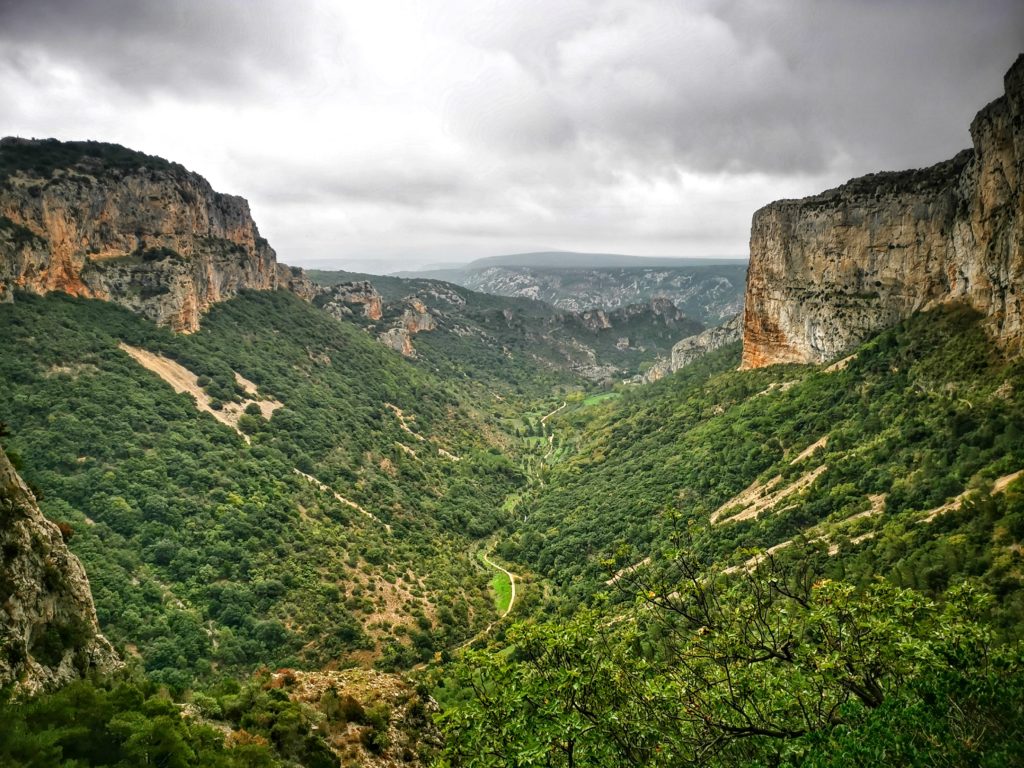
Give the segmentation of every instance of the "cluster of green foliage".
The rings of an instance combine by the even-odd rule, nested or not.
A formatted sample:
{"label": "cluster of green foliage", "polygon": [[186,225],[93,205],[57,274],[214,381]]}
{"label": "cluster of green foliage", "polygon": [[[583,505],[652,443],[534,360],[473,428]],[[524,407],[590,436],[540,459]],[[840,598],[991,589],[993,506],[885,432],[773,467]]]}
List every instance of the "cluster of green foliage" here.
{"label": "cluster of green foliage", "polygon": [[59,141],[55,139],[26,140],[17,138],[8,138],[0,141],[0,182],[18,173],[50,179],[57,172],[73,168],[90,173],[123,173],[142,169],[188,173],[181,165],[115,144],[95,141]]}
{"label": "cluster of green foliage", "polygon": [[[115,766],[122,768],[149,765],[173,768],[189,766],[267,768],[300,764],[309,768],[333,768],[339,763],[318,730],[325,718],[315,709],[292,700],[285,691],[267,686],[265,674],[244,685],[227,678],[205,692],[192,694],[190,704],[177,703],[166,691],[136,671],[98,679],[78,680],[54,692],[13,700],[7,690],[0,701],[0,715],[5,725],[0,731],[0,763],[6,766],[45,767],[57,765]],[[231,740],[225,741],[226,730],[235,732]]]}
{"label": "cluster of green foliage", "polygon": [[[400,357],[360,331],[281,292],[250,294],[213,308],[200,333],[178,337],[106,302],[24,295],[1,307],[0,379],[7,397],[4,416],[12,435],[4,442],[40,496],[44,514],[71,527],[71,547],[87,567],[101,625],[117,646],[140,654],[154,679],[181,689],[219,669],[247,671],[261,664],[284,666],[320,665],[361,649],[376,649],[390,668],[410,665],[456,643],[493,617],[488,571],[472,557],[467,541],[489,534],[503,518],[502,501],[524,482],[516,463],[497,450],[487,436],[501,431],[494,416],[463,405],[463,392]],[[196,409],[190,396],[176,394],[117,347],[121,341],[166,355],[193,371],[220,402],[241,399],[235,371],[258,384],[261,393],[286,403],[269,421],[246,413],[251,443]],[[403,584],[402,633],[370,624],[388,610],[388,590]],[[374,514],[372,519],[305,480],[295,469],[311,475]],[[403,409],[422,441],[404,431],[386,402]],[[442,445],[461,457],[456,463],[437,452]]]}
{"label": "cluster of green foliage", "polygon": [[1019,645],[998,645],[979,616],[985,613],[986,596],[967,586],[953,591],[942,604],[878,580],[861,590],[843,582],[808,579],[808,572],[766,567],[745,578],[717,580],[685,552],[667,553],[674,578],[642,583],[636,603],[628,610],[580,611],[571,621],[520,626],[508,635],[511,653],[473,653],[456,667],[457,680],[474,696],[445,711],[446,765],[478,768],[504,766],[701,766],[1010,765],[1024,760],[1018,729],[1024,713],[1024,653]]}
{"label": "cluster of green foliage", "polygon": [[[1024,492],[1019,481],[991,494],[993,481],[1024,466],[1024,363],[1000,358],[972,313],[954,308],[916,318],[871,340],[840,370],[793,366],[737,372],[738,347],[726,348],[649,387],[586,393],[556,360],[551,316],[507,313],[509,301],[446,286],[462,295],[461,327],[416,335],[419,358],[409,361],[378,343],[358,323],[341,322],[283,292],[248,293],[212,308],[199,333],[178,337],[107,303],[26,295],[0,308],[0,382],[8,395],[6,443],[48,517],[63,524],[88,571],[102,627],[126,655],[140,654],[146,677],[76,684],[56,694],[4,707],[14,714],[0,756],[23,765],[34,748],[45,760],[128,766],[144,751],[159,765],[332,764],[320,729],[358,722],[370,753],[386,752],[388,713],[326,696],[317,715],[260,677],[246,685],[232,681],[259,667],[316,667],[371,650],[385,669],[401,669],[449,652],[493,618],[509,587],[475,556],[484,540],[497,541],[496,557],[534,575],[514,614],[538,619],[506,632],[502,623],[488,637],[507,645],[501,653],[468,651],[445,682],[447,763],[453,766],[601,765],[821,766],[859,763],[1000,765],[1022,760],[1014,729],[1024,714],[1021,652],[1011,641],[1024,625]],[[189,368],[217,407],[246,398],[236,372],[285,405],[266,421],[253,406],[238,422],[250,441],[209,417],[118,348],[119,341],[157,352]],[[710,524],[712,514],[753,482],[792,483],[822,465],[828,468],[778,510],[746,521]],[[190,697],[202,718],[183,719],[159,684]],[[255,736],[229,750],[203,719]],[[792,542],[750,574],[743,563],[754,553]],[[967,490],[965,504],[924,523],[927,513]],[[69,718],[79,706],[95,712],[84,736]],[[301,477],[308,474],[371,513],[364,514]],[[828,444],[800,459],[801,452],[827,434]]]}

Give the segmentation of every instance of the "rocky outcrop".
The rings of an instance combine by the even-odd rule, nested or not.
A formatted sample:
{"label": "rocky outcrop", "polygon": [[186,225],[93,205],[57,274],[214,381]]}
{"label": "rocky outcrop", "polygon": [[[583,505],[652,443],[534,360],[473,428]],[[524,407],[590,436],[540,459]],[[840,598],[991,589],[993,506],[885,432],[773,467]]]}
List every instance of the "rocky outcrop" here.
{"label": "rocky outcrop", "polygon": [[743,328],[743,368],[754,368],[775,363],[824,361],[839,356],[871,334],[915,313],[948,302],[964,302],[982,313],[994,339],[1010,353],[1019,353],[1024,345],[1024,90],[1024,55],[1020,56],[1005,77],[1005,95],[982,109],[971,125],[973,148],[929,169],[869,175],[810,198],[774,202],[754,214]]}
{"label": "rocky outcrop", "polygon": [[407,357],[416,357],[416,352],[412,342],[412,336],[418,333],[433,331],[438,327],[437,321],[431,311],[422,300],[416,297],[407,297],[404,301],[405,308],[396,326],[389,328],[378,336],[381,342]]}
{"label": "rocky outcrop", "polygon": [[214,303],[233,297],[242,289],[270,290],[281,286],[308,297],[312,285],[297,271],[277,264],[275,252],[259,234],[245,199],[215,192],[206,180],[176,164],[110,144],[9,138],[0,140],[0,298],[9,300],[15,288],[42,294],[57,291],[115,302],[179,332],[197,331],[202,314]]}
{"label": "rocky outcrop", "polygon": [[276,287],[290,292],[304,301],[311,303],[323,292],[323,288],[312,281],[301,268],[278,263],[276,267],[277,274]]}
{"label": "rocky outcrop", "polygon": [[650,383],[678,370],[683,367],[728,344],[741,340],[741,315],[736,315],[723,324],[706,330],[698,334],[682,339],[673,346],[669,358],[660,360],[645,373],[642,379],[643,383]]}
{"label": "rocky outcrop", "polygon": [[100,633],[88,581],[81,562],[68,550],[59,527],[42,515],[32,494],[15,470],[5,453],[0,449],[0,642],[0,687],[13,683],[24,692],[30,693],[54,688],[80,677],[92,669],[109,670],[121,664],[107,641]]}
{"label": "rocky outcrop", "polygon": [[375,322],[381,319],[383,314],[383,304],[381,296],[369,281],[356,281],[337,284],[326,289],[322,298],[323,302],[322,308],[337,319],[348,319],[353,317],[357,311],[370,321]]}

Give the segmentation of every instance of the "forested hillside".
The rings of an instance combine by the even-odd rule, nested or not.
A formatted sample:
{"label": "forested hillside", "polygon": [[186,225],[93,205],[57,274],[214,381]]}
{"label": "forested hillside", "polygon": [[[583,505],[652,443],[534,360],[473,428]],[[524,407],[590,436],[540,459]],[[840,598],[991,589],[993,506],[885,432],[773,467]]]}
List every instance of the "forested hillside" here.
{"label": "forested hillside", "polygon": [[952,307],[913,318],[828,367],[786,366],[736,373],[738,349],[726,349],[647,388],[571,403],[548,422],[562,455],[520,507],[526,511],[498,552],[533,569],[554,586],[533,620],[507,631],[503,652],[485,651],[466,658],[441,683],[441,690],[470,692],[443,715],[451,766],[507,766],[534,757],[549,766],[676,766],[1010,765],[1024,759],[1017,734],[1024,711],[1022,636],[1024,629],[1024,409],[1021,362],[1001,358],[971,311]]}
{"label": "forested hillside", "polygon": [[[441,280],[374,275],[359,273],[311,270],[308,275],[316,284],[329,287],[366,282],[381,296],[381,318],[362,320],[367,329],[378,335],[392,328],[408,334],[413,349],[448,378],[480,377],[494,388],[539,397],[547,395],[555,384],[578,384],[581,376],[594,381],[613,381],[644,371],[660,356],[667,355],[675,342],[704,329],[694,315],[677,307],[667,299],[646,300],[611,310],[569,311],[532,298],[502,296],[473,290]],[[428,315],[430,328],[418,329],[410,318],[420,322]],[[330,292],[316,301],[321,305],[330,302]]]}
{"label": "forested hillside", "polygon": [[[24,477],[37,489],[45,515],[66,526],[72,549],[81,557],[89,574],[102,628],[130,656],[137,654],[155,678],[181,689],[217,670],[250,670],[257,666],[320,665],[378,659],[384,665],[405,665],[449,646],[492,615],[486,574],[466,549],[500,522],[503,497],[524,482],[516,463],[501,452],[500,401],[467,403],[455,389],[371,340],[356,328],[338,321],[284,293],[253,293],[214,308],[198,335],[176,336],[109,304],[58,297],[24,297],[2,308],[1,366],[6,396],[7,446],[23,466]],[[123,351],[121,343],[156,353],[196,374],[215,411],[247,397],[236,373],[258,386],[257,399],[281,402],[268,421],[253,403],[237,417],[237,430],[212,418]]]}
{"label": "forested hillside", "polygon": [[[929,171],[870,175],[815,197],[772,204],[755,217],[751,269],[743,294],[744,263],[549,268],[545,252],[469,270],[492,295],[438,280],[304,271],[278,263],[242,198],[220,193],[184,167],[114,145],[11,138],[0,143],[0,439],[5,456],[0,501],[0,668],[0,766],[433,766],[437,768],[995,766],[1024,765],[1024,358],[1020,355],[1021,57],[1005,78],[1007,96],[986,106],[973,123],[974,148]],[[687,338],[728,315],[732,324]]]}
{"label": "forested hillside", "polygon": [[530,514],[501,548],[507,557],[530,564],[582,599],[599,590],[610,573],[644,559],[674,530],[686,530],[703,557],[722,568],[741,564],[757,551],[804,540],[823,552],[822,572],[861,581],[878,574],[934,594],[967,576],[984,576],[1013,624],[1023,618],[1020,497],[1011,492],[1017,471],[1024,469],[1024,402],[1021,361],[1006,362],[986,338],[974,313],[954,307],[923,315],[881,335],[837,365],[817,367],[783,366],[737,373],[738,348],[726,348],[664,380],[594,406],[582,404],[555,415],[549,427],[572,455],[550,470],[547,483],[530,502]]}

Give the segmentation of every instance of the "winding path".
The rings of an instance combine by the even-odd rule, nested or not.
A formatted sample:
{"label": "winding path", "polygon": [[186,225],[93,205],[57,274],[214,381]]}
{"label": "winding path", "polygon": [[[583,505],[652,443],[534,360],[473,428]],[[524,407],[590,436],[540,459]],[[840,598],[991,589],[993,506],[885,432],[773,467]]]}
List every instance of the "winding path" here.
{"label": "winding path", "polygon": [[463,649],[471,645],[478,640],[490,633],[494,626],[507,617],[513,608],[516,598],[517,593],[516,586],[516,578],[514,574],[491,560],[486,553],[481,553],[481,559],[486,565],[507,575],[510,581],[511,591],[509,603],[505,611],[496,619],[492,621],[484,628],[464,642],[455,647],[453,650],[458,651]]}
{"label": "winding path", "polygon": [[541,418],[540,423],[542,424],[546,423],[547,419],[554,415],[563,409],[567,406],[567,401],[563,401],[562,405],[547,414]]}
{"label": "winding path", "polygon": [[382,526],[390,534],[392,530],[391,526],[381,520],[375,515],[364,508],[355,502],[342,496],[336,491],[311,475],[303,472],[297,468],[293,468],[294,472],[304,478],[322,491],[333,495],[336,500],[358,511]]}

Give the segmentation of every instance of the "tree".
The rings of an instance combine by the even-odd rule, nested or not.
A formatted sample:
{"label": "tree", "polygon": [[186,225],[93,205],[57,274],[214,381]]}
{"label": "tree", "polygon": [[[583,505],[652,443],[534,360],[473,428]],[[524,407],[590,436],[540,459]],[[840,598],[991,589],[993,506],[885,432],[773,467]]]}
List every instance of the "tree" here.
{"label": "tree", "polygon": [[[625,612],[584,612],[570,623],[521,626],[510,632],[512,655],[471,654],[459,665],[458,682],[474,693],[470,702],[445,713],[443,726],[449,740],[449,765],[485,768],[496,766],[749,765],[781,761],[825,765],[838,744],[849,750],[866,739],[875,747],[888,744],[908,756],[928,754],[933,764],[956,752],[969,763],[1019,753],[1014,724],[1024,709],[1024,684],[1002,685],[1022,672],[1020,647],[995,647],[990,630],[979,620],[990,599],[967,585],[950,592],[943,604],[879,580],[862,589],[841,582],[816,579],[808,568],[783,568],[769,558],[748,574],[715,577],[685,551],[678,550],[645,574],[631,578],[638,600]],[[918,715],[905,721],[895,715],[905,709]],[[923,742],[914,735],[925,731],[933,737]]]}

